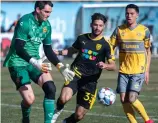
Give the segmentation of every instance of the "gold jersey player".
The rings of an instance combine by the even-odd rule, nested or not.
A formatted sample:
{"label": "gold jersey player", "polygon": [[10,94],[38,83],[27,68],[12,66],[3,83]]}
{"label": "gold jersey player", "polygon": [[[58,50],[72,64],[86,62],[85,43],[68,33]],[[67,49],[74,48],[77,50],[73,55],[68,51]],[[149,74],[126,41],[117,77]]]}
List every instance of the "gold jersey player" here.
{"label": "gold jersey player", "polygon": [[149,72],[151,55],[150,48],[150,33],[148,29],[148,28],[143,25],[139,24],[137,24],[136,19],[137,19],[139,14],[139,7],[133,4],[129,4],[126,8],[126,21],[127,23],[117,27],[113,33],[109,42],[113,45],[114,49],[117,45],[119,48],[119,71],[118,80],[117,91],[120,95],[120,99],[122,103],[124,111],[130,123],[137,123],[134,113],[135,110],[141,115],[145,123],[154,123],[154,121],[150,119],[145,110],[143,105],[142,104],[138,99],[139,92],[141,91],[142,85],[144,81],[148,84],[149,78]]}
{"label": "gold jersey player", "polygon": [[[56,51],[56,54],[61,55],[65,55],[78,52],[78,54],[74,61],[71,65],[71,70],[75,71],[75,76],[73,80],[69,82],[65,82],[60,95],[57,102],[57,107],[55,113],[53,117],[54,122],[52,123],[56,122],[58,116],[59,116],[63,109],[65,104],[71,99],[73,95],[77,93],[77,106],[75,111],[72,115],[67,118],[64,119],[63,123],[75,123],[83,119],[84,115],[86,114],[89,109],[91,109],[96,97],[96,91],[97,81],[99,78],[102,71],[102,69],[110,70],[114,70],[115,69],[115,65],[114,58],[112,55],[112,49],[109,44],[105,39],[102,34],[107,20],[105,16],[99,13],[96,13],[92,15],[92,20],[91,24],[92,32],[90,33],[79,35],[74,43],[70,48],[60,51]],[[106,64],[105,60],[107,60]]]}

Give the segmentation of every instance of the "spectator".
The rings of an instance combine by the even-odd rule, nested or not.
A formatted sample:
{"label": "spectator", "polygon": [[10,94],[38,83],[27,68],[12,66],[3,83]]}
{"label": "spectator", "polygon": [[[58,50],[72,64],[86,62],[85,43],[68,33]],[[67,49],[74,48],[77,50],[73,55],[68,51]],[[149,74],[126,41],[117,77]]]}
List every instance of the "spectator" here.
{"label": "spectator", "polygon": [[11,25],[8,30],[8,32],[14,32],[14,29],[17,23],[21,16],[21,14],[18,14],[17,16],[17,20],[14,21]]}

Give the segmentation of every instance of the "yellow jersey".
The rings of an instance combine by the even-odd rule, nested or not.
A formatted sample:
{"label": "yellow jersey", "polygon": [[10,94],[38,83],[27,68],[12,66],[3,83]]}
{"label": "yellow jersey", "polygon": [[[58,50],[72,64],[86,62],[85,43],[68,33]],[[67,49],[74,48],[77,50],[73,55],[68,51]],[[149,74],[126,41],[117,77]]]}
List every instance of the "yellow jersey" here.
{"label": "yellow jersey", "polygon": [[144,73],[146,69],[147,61],[146,52],[146,48],[148,48],[151,46],[150,41],[150,32],[148,28],[143,25],[139,24],[135,27],[136,28],[131,29],[125,24],[122,25],[117,27],[113,33],[110,39],[110,44],[114,47],[118,46],[119,48],[119,72],[127,74],[133,74]]}

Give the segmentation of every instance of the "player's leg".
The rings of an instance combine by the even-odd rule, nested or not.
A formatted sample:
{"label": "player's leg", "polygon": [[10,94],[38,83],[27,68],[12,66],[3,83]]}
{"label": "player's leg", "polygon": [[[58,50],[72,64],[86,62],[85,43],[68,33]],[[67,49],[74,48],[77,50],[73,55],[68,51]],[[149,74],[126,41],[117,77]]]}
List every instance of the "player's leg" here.
{"label": "player's leg", "polygon": [[69,117],[64,119],[63,122],[64,123],[76,123],[83,119],[85,115],[88,111],[88,109],[87,109],[82,106],[79,106],[79,104],[76,108],[75,113],[71,114]]}
{"label": "player's leg", "polygon": [[53,122],[51,123],[55,123],[58,117],[61,113],[63,110],[64,106],[72,97],[77,91],[77,82],[79,78],[75,76],[73,80],[70,82],[65,82],[60,94],[60,95],[57,101],[55,113],[53,117]]}
{"label": "player's leg", "polygon": [[129,82],[129,78],[128,75],[120,73],[119,73],[118,77],[117,92],[118,93],[120,94],[120,100],[122,104],[123,108],[124,111],[130,123],[137,123],[135,116],[134,110],[130,103],[129,103],[127,99],[128,99],[128,93],[126,93],[128,88],[129,83],[127,82]]}
{"label": "player's leg", "polygon": [[57,119],[62,112],[65,104],[72,98],[73,94],[73,90],[69,87],[63,87],[61,91],[61,93],[58,99],[56,104],[56,108],[53,116],[53,121],[52,119],[53,122],[51,123],[55,123]]}
{"label": "player's leg", "polygon": [[[75,123],[83,119],[88,110],[91,109],[95,101],[97,92],[96,87],[97,83],[96,82],[93,82],[86,84],[79,89],[77,95],[77,105],[75,113],[69,116],[68,118],[64,119],[64,122],[67,123]],[[83,82],[84,84],[84,81]]]}
{"label": "player's leg", "polygon": [[23,118],[22,119],[22,123],[29,123],[29,118],[31,109],[31,105],[32,105],[35,99],[32,87],[31,88],[31,84],[26,84],[28,85],[25,85],[19,88],[19,91],[23,99],[21,103],[22,114]]}
{"label": "player's leg", "polygon": [[30,84],[30,80],[29,75],[27,69],[27,67],[10,67],[9,70],[11,77],[16,86],[17,89],[20,93],[23,99],[21,103],[22,115],[22,122],[25,123],[29,123],[29,117],[31,109],[31,105],[32,105],[35,99],[34,94],[32,88]]}
{"label": "player's leg", "polygon": [[132,106],[128,101],[128,93],[120,93],[120,98],[123,108],[124,111],[130,123],[137,123],[134,110]]}
{"label": "player's leg", "polygon": [[55,96],[56,88],[53,81],[51,76],[50,73],[42,73],[31,65],[30,65],[28,69],[29,69],[30,74],[30,78],[37,84],[42,88],[45,94],[43,102],[44,114],[44,123],[51,123],[52,118],[54,113],[54,104]]}
{"label": "player's leg", "polygon": [[144,119],[145,123],[153,123],[153,121],[149,119],[149,116],[147,114],[145,109],[143,105],[138,99],[138,94],[140,91],[142,87],[142,85],[144,81],[144,76],[145,78],[144,74],[136,74],[132,76],[130,80],[131,82],[130,90],[131,90],[129,94],[129,101],[131,104],[142,117]]}

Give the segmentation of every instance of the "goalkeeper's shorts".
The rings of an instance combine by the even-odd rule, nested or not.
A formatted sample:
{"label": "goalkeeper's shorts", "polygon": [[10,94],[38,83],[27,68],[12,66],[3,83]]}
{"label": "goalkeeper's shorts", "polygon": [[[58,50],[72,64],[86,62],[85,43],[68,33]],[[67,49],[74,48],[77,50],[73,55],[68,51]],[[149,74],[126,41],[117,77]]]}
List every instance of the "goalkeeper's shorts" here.
{"label": "goalkeeper's shorts", "polygon": [[26,66],[19,66],[9,67],[9,70],[11,78],[15,84],[16,86],[17,91],[21,86],[23,86],[27,84],[30,84],[31,83],[30,79],[36,83],[37,85],[39,77],[41,76],[42,72],[33,66],[32,65],[28,65]]}

